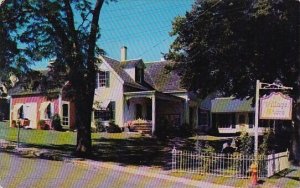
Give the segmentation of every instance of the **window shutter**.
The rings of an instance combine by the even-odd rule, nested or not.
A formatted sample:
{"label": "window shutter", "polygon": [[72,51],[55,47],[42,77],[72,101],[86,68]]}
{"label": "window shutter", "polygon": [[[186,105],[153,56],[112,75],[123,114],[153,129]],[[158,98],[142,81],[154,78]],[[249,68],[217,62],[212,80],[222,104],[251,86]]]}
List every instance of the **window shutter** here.
{"label": "window shutter", "polygon": [[51,107],[50,105],[51,109],[51,117],[50,117],[51,119],[54,115],[54,103],[50,103]]}
{"label": "window shutter", "polygon": [[109,71],[104,72],[106,73],[106,87],[109,87],[110,85],[110,75]]}
{"label": "window shutter", "polygon": [[100,87],[98,86],[98,82],[99,78],[98,80],[99,74],[100,73],[96,73],[95,78],[95,88],[96,88]]}
{"label": "window shutter", "polygon": [[115,109],[116,111],[115,106],[115,101],[111,101],[110,104],[110,111],[111,115],[110,113],[110,117],[114,122],[115,120]]}

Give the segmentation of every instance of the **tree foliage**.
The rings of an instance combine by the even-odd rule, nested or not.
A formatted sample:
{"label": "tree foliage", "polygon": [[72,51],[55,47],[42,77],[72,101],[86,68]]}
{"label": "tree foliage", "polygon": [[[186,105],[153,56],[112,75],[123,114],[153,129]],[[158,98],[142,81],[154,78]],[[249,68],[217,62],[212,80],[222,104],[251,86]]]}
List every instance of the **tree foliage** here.
{"label": "tree foliage", "polygon": [[263,82],[272,83],[278,79],[285,85],[293,87],[293,98],[299,96],[299,85],[300,87],[299,75],[299,2],[295,0],[246,0],[242,1],[236,0],[197,0],[193,6],[191,11],[186,13],[185,17],[178,17],[174,20],[171,35],[176,37],[166,58],[178,62],[173,68],[177,68],[183,79],[184,86],[190,90],[197,91],[200,95],[205,96],[217,90],[229,95],[234,95],[239,97],[252,96],[255,91],[255,81],[258,79]]}
{"label": "tree foliage", "polygon": [[[1,77],[11,72],[10,68],[13,68],[21,73],[34,73],[30,75],[40,76],[29,68],[31,64],[45,60],[54,59],[50,66],[50,70],[45,77],[53,79],[46,79],[43,83],[43,77],[40,82],[45,84],[46,91],[60,84],[68,82],[68,96],[75,102],[76,112],[76,127],[78,133],[76,151],[80,154],[90,154],[91,150],[91,132],[90,128],[92,107],[95,85],[96,65],[97,61],[96,56],[105,52],[98,47],[96,43],[100,36],[99,19],[101,10],[104,0],[91,1],[87,0],[51,0],[47,1],[33,0],[16,0],[12,1],[6,1],[1,7],[0,17],[2,23],[0,27],[1,31],[1,39],[6,45],[1,45]],[[27,74],[24,78],[28,78]]]}
{"label": "tree foliage", "polygon": [[254,95],[256,80],[260,80],[261,82],[272,83],[280,81],[283,85],[293,87],[293,90],[288,92],[295,101],[294,116],[294,132],[293,143],[294,157],[300,161],[300,130],[299,103],[300,87],[300,39],[299,35],[300,27],[300,2],[295,0],[197,0],[189,13],[188,11],[185,16],[176,18],[173,22],[173,28],[170,34],[176,37],[170,48],[169,53],[165,55],[167,59],[175,61],[174,65],[169,69],[176,69],[182,77],[182,84],[189,90],[197,92],[201,97],[205,97],[210,94],[217,91],[227,96],[234,96],[241,98]]}

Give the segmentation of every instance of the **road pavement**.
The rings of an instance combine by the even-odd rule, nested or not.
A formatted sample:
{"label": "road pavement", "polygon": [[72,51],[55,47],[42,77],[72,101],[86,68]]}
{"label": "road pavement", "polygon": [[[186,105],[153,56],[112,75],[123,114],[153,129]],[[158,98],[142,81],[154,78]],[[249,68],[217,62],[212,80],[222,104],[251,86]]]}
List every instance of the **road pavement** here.
{"label": "road pavement", "polygon": [[56,187],[65,188],[73,187],[78,188],[84,187],[89,188],[108,187],[113,188],[124,187],[128,187],[132,188],[137,187],[152,187],[150,188],[162,187],[227,187],[224,186],[182,178],[175,177],[164,174],[157,173],[148,169],[127,167],[102,162],[86,161],[71,161],[67,162],[46,160],[35,158],[25,158],[6,153],[0,152],[0,187],[7,188],[21,187],[26,188],[32,187],[37,188],[58,188]]}

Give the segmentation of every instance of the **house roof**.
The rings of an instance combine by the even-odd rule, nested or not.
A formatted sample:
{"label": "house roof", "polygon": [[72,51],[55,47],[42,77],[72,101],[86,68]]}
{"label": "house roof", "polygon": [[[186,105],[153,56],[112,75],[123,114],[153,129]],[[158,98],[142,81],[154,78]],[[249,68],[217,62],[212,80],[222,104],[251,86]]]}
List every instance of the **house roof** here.
{"label": "house roof", "polygon": [[126,69],[127,68],[131,68],[135,67],[139,64],[143,64],[143,60],[141,59],[135,59],[137,60],[133,60],[121,61],[121,67]]}
{"label": "house roof", "polygon": [[[29,81],[24,78],[20,78],[20,81],[16,83],[16,85],[10,89],[9,89],[8,93],[11,97],[12,96],[33,95],[51,93],[58,93],[61,91],[62,85],[60,85],[57,81],[55,87],[51,88],[50,90],[48,87],[46,91],[45,88],[41,83],[43,82],[47,82],[48,79],[56,79],[51,77],[50,78],[46,77],[49,71],[47,70],[39,70],[35,72],[41,75],[39,76],[45,76],[44,78],[36,77]],[[34,87],[35,83],[38,83],[36,87],[35,85]],[[33,86],[29,86],[32,85],[34,85]],[[44,79],[47,78],[46,80]]]}
{"label": "house roof", "polygon": [[[121,63],[118,61],[108,57],[104,56],[103,57],[104,59],[112,68],[121,78],[124,82],[124,84],[130,86],[143,90],[148,90],[148,88],[142,85],[135,82],[128,74],[123,68]],[[130,65],[134,63],[138,63],[136,61],[132,61],[132,63],[129,63]],[[138,61],[140,61],[139,59]]]}
{"label": "house roof", "polygon": [[180,91],[187,91],[181,86],[180,82],[180,78],[178,74],[174,71],[169,71],[164,67],[167,65],[171,63],[172,62],[166,61],[162,61],[158,62],[146,63],[145,80],[154,86],[154,88],[161,92]]}
{"label": "house roof", "polygon": [[242,100],[228,97],[229,98],[216,98],[212,100],[211,101],[211,112],[214,113],[225,113],[242,112],[254,112],[255,110],[255,109],[252,105],[252,98]]}

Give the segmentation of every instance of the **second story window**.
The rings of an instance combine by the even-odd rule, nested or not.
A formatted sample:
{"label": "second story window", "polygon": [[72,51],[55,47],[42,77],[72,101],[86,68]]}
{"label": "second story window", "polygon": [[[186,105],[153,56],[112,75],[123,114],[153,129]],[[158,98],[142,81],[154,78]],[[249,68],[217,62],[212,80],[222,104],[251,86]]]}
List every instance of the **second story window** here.
{"label": "second story window", "polygon": [[109,87],[110,77],[109,71],[99,71],[96,77],[96,88],[101,87]]}
{"label": "second story window", "polygon": [[142,83],[144,79],[144,69],[142,68],[138,68],[138,66],[135,70],[135,81],[139,83]]}

